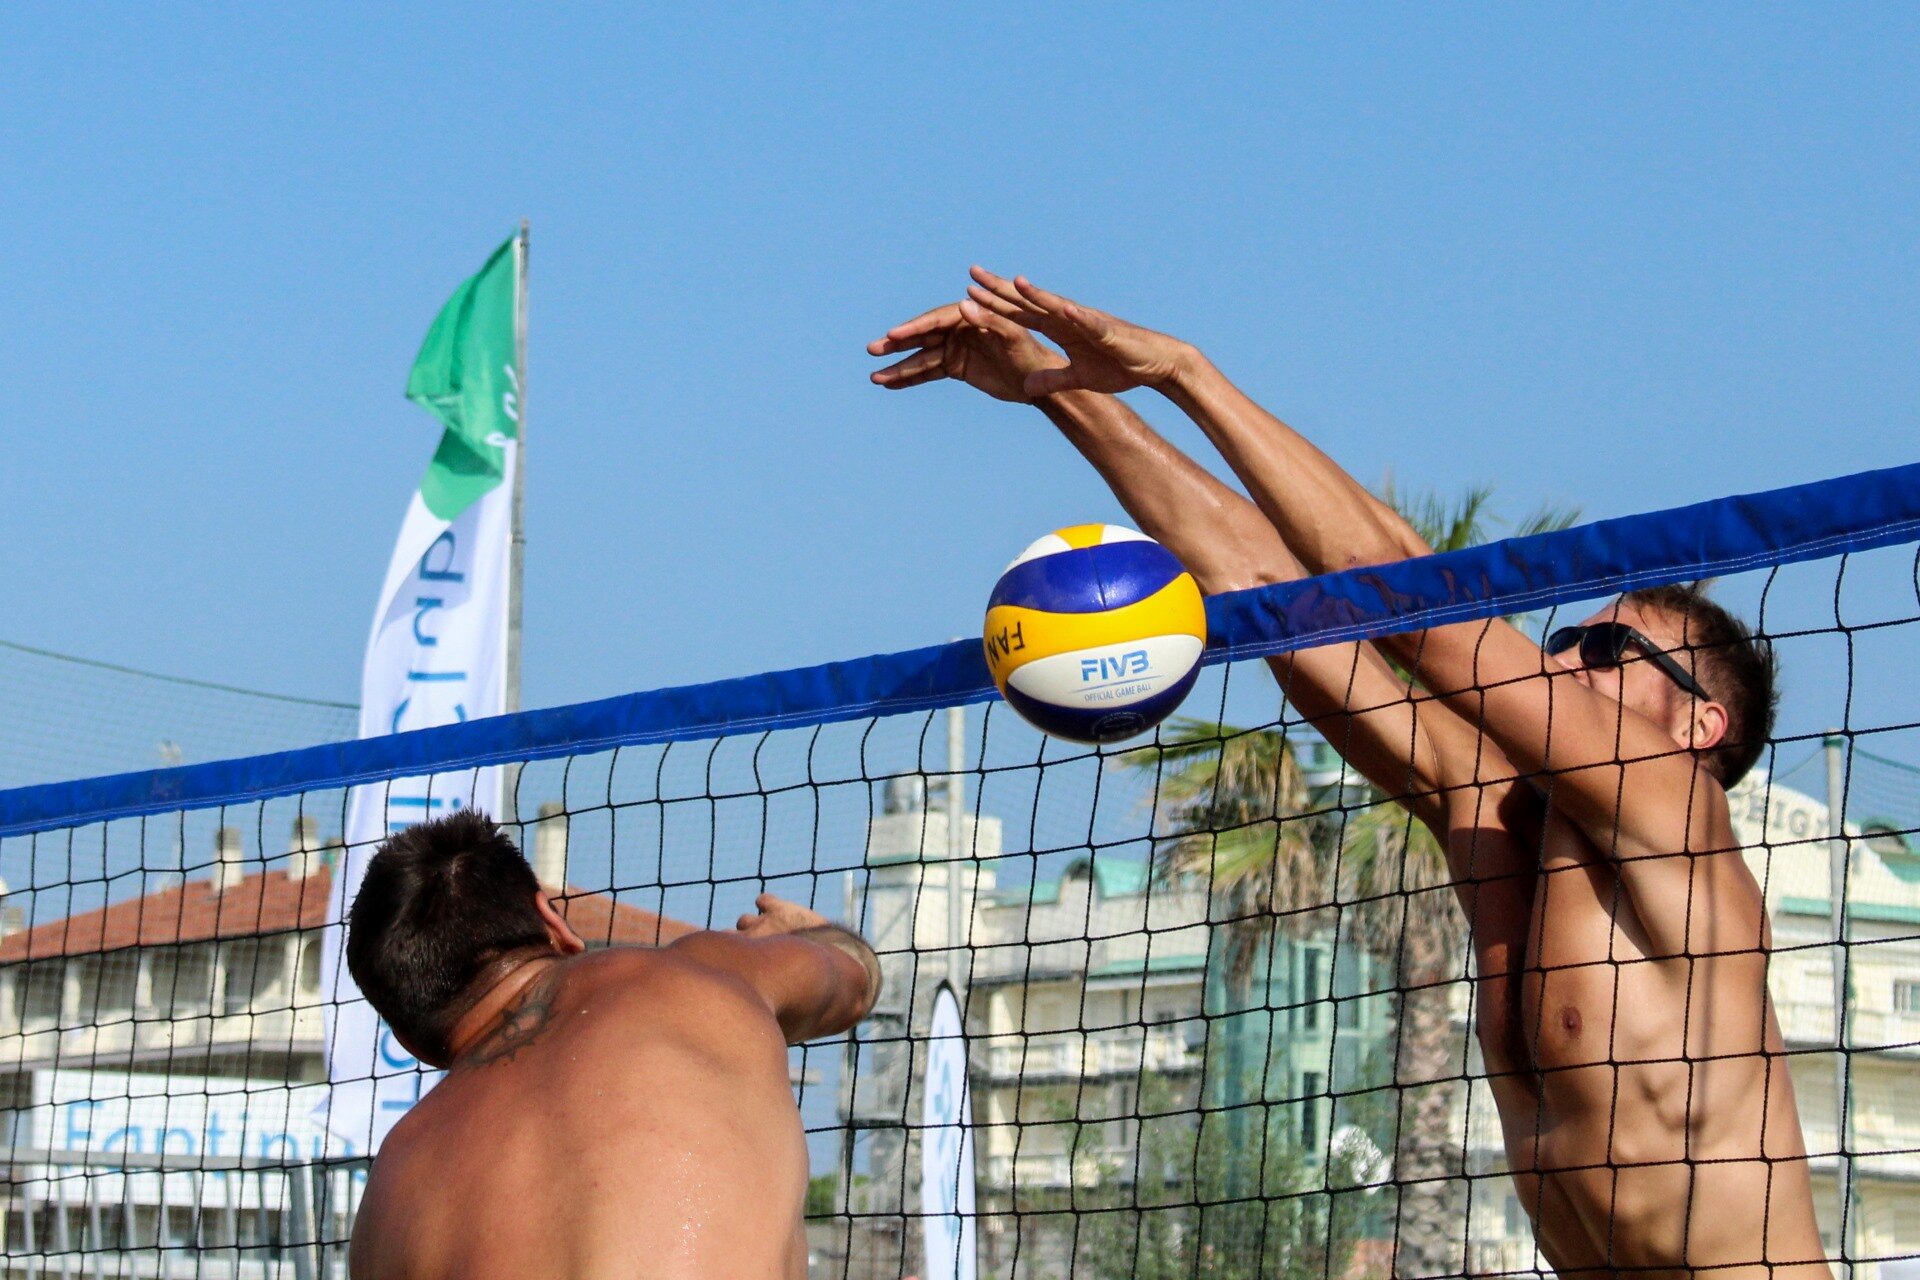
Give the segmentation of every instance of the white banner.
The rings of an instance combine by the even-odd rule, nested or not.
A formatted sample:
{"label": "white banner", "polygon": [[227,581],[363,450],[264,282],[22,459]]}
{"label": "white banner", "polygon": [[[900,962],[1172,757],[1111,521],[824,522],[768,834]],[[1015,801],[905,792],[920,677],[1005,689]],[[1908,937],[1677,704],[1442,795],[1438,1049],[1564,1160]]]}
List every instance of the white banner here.
{"label": "white banner", "polygon": [[[389,570],[368,644],[363,675],[360,733],[365,737],[452,724],[505,712],[507,627],[515,441],[505,440],[503,480],[449,522],[438,520],[415,494]],[[371,1152],[432,1082],[355,989],[344,962],[344,917],[379,842],[411,825],[467,807],[500,815],[502,769],[486,767],[354,787],[346,824],[344,857],[333,879],[322,988],[329,1002],[329,1076],[334,1088],[325,1126],[337,1140],[331,1154]]]}
{"label": "white banner", "polygon": [[[162,1156],[189,1170],[211,1157],[214,1163],[238,1158],[266,1163],[298,1164],[319,1157],[328,1139],[313,1115],[324,1105],[326,1085],[289,1085],[282,1081],[60,1069],[32,1073],[32,1106],[15,1120],[14,1145],[59,1152]],[[278,1207],[280,1190],[257,1176],[220,1173],[113,1172],[101,1166],[48,1165],[45,1178],[23,1178],[27,1199],[55,1199],[75,1204],[206,1204],[241,1208]]]}
{"label": "white banner", "polygon": [[924,1245],[924,1280],[975,1280],[977,1273],[975,1198],[975,1167],[966,1043],[960,1008],[952,989],[944,986],[936,994],[933,1005],[923,1099],[921,1205]]}

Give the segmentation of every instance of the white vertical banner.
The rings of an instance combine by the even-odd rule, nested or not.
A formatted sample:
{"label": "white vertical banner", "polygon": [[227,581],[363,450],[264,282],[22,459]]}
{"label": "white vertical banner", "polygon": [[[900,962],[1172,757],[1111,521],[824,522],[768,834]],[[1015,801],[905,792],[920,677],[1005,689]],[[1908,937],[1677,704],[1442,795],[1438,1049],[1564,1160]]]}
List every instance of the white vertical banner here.
{"label": "white vertical banner", "polygon": [[922,1083],[923,1125],[921,1140],[921,1217],[924,1245],[923,1280],[977,1280],[977,1261],[974,1154],[966,1042],[959,1004],[951,987],[943,985],[933,998],[925,1079]]}
{"label": "white vertical banner", "polygon": [[[409,379],[408,396],[438,416],[446,428],[428,474],[410,503],[375,613],[363,668],[360,735],[368,738],[502,714],[507,708],[512,511],[518,440],[517,308],[520,258],[511,239],[454,296],[436,319]],[[356,989],[345,963],[345,919],[371,859],[384,839],[413,825],[465,808],[501,815],[503,768],[492,766],[356,786],[349,800],[342,860],[333,872],[321,986],[327,997],[329,1102],[324,1108],[330,1155],[376,1151],[384,1137],[433,1082]]]}

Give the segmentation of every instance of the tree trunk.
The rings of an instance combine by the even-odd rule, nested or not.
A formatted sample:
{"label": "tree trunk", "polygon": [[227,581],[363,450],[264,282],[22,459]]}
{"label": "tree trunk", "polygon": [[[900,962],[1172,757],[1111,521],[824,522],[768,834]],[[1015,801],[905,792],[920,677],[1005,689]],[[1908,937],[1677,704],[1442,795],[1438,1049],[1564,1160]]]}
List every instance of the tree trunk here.
{"label": "tree trunk", "polygon": [[1409,911],[1404,946],[1395,1077],[1399,1113],[1394,1172],[1398,1195],[1394,1275],[1406,1277],[1461,1276],[1466,1268],[1466,1184],[1463,1177],[1465,1135],[1460,1131],[1466,1085],[1461,1049],[1452,1021],[1449,955],[1459,948],[1437,934],[1456,922],[1424,920]]}

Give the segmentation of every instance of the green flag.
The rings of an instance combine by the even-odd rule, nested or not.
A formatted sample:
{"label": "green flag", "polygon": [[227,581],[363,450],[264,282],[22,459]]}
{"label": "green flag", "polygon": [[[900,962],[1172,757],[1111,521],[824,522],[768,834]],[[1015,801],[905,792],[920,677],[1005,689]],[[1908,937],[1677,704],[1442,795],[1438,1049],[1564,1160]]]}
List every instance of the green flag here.
{"label": "green flag", "polygon": [[419,490],[425,505],[436,517],[449,522],[501,482],[504,474],[503,444],[518,437],[519,395],[515,325],[515,261],[512,237],[496,250],[481,269],[457,289],[436,318],[423,343],[408,379],[406,395],[439,418],[446,429]]}

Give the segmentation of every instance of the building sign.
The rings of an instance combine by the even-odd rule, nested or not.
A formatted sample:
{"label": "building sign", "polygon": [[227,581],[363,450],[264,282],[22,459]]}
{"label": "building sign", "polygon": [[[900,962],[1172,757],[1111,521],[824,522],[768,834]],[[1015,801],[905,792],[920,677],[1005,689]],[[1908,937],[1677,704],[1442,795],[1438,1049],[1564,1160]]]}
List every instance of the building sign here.
{"label": "building sign", "polygon": [[[179,1169],[192,1170],[203,1161],[244,1159],[272,1164],[302,1164],[319,1157],[328,1145],[322,1121],[328,1086],[244,1079],[121,1073],[73,1068],[33,1072],[31,1106],[15,1120],[14,1146],[57,1152],[162,1156]],[[119,1172],[110,1165],[53,1165],[30,1196],[79,1204],[202,1204],[251,1208],[260,1206],[264,1180],[256,1174]],[[270,1205],[277,1203],[277,1187],[268,1192]]]}
{"label": "building sign", "polygon": [[1818,800],[1769,779],[1765,773],[1755,769],[1728,793],[1729,809],[1736,836],[1744,847],[1779,846],[1828,839],[1829,807]]}

